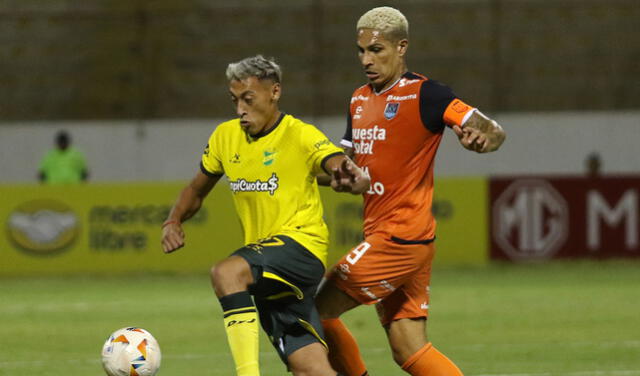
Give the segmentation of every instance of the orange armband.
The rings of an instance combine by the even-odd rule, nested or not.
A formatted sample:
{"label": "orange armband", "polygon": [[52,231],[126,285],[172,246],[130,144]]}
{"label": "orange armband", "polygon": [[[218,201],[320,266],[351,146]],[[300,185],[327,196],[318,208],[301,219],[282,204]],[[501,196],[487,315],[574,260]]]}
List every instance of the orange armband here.
{"label": "orange armband", "polygon": [[454,99],[447,107],[443,115],[443,119],[446,124],[451,125],[457,125],[462,126],[475,109],[462,101],[458,99]]}

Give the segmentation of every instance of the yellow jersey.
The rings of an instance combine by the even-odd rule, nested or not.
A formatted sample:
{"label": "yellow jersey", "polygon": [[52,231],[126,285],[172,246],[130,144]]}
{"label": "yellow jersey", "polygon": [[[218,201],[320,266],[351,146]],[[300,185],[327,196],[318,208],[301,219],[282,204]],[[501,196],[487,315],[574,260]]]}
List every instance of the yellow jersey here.
{"label": "yellow jersey", "polygon": [[342,154],[342,150],[329,141],[327,137],[315,127],[289,115],[282,114],[274,126],[262,135],[251,137],[242,130],[239,119],[231,120],[220,124],[211,135],[202,157],[201,166],[203,173],[212,176],[226,175],[243,229],[245,244],[253,243],[279,234],[289,236],[309,250],[326,266],[328,242],[328,229],[322,217],[323,213],[316,177],[322,171],[325,161],[334,155]]}

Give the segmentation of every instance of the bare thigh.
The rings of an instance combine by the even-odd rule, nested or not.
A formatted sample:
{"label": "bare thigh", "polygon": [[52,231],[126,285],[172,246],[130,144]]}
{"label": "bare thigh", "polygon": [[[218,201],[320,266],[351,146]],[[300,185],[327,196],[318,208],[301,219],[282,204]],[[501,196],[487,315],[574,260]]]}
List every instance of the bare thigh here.
{"label": "bare thigh", "polygon": [[338,318],[341,314],[354,308],[360,305],[360,303],[337,287],[335,285],[332,280],[324,280],[320,286],[318,294],[316,297],[316,307],[322,320],[327,319]]}

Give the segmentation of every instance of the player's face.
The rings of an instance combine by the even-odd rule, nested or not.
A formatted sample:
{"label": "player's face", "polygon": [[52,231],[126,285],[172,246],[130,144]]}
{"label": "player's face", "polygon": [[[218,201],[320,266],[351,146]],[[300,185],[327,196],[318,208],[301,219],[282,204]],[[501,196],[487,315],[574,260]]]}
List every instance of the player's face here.
{"label": "player's face", "polygon": [[366,28],[358,30],[357,42],[359,54],[359,58],[369,81],[377,91],[385,89],[399,79],[406,69],[404,59],[408,44],[406,39],[394,42],[386,38],[380,31]]}
{"label": "player's face", "polygon": [[239,118],[242,129],[251,136],[255,135],[266,130],[275,123],[278,113],[278,108],[277,103],[280,96],[280,83],[275,83],[268,79],[260,80],[254,76],[241,80],[231,80],[229,88],[232,102]]}

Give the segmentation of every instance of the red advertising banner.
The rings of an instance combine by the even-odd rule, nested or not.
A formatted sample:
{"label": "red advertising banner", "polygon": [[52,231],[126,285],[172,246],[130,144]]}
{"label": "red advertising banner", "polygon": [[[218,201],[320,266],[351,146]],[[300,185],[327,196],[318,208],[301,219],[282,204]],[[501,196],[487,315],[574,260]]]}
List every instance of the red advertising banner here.
{"label": "red advertising banner", "polygon": [[490,194],[491,258],[518,261],[532,261],[556,258],[579,258],[640,257],[640,176],[617,176],[600,178],[574,177],[528,177],[494,178],[490,180]]}

